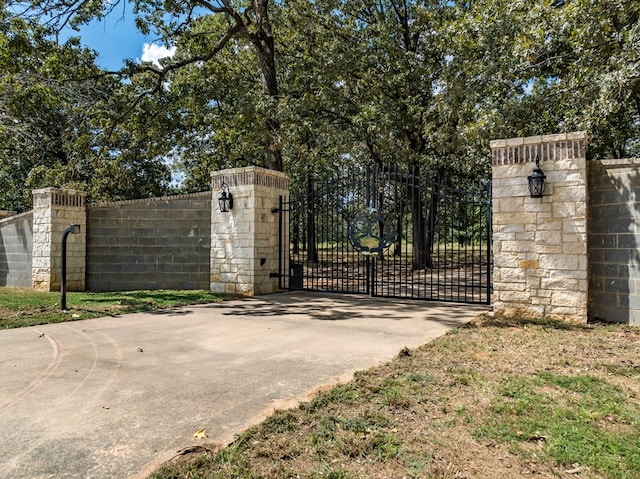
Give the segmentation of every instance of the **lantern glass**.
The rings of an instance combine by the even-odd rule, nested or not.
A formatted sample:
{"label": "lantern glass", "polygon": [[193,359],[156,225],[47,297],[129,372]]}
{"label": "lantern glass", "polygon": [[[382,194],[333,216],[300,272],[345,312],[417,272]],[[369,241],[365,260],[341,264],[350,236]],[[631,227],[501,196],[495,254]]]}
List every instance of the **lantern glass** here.
{"label": "lantern glass", "polygon": [[539,159],[536,155],[536,166],[533,170],[532,175],[528,176],[528,180],[530,197],[534,198],[538,198],[542,197],[545,189],[545,182],[546,176],[543,172],[539,166]]}
{"label": "lantern glass", "polygon": [[218,199],[220,211],[224,213],[225,212],[229,212],[233,207],[233,196],[229,191],[227,183],[223,183],[222,188],[222,193]]}

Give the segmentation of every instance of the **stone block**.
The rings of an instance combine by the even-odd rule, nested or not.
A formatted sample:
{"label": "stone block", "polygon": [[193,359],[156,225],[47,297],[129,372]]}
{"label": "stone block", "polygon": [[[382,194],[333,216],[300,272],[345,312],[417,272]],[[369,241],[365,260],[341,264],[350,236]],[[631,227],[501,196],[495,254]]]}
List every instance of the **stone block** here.
{"label": "stone block", "polygon": [[585,255],[586,258],[587,251],[587,247],[586,242],[576,241],[575,235],[568,235],[562,234],[563,241],[561,242],[562,248],[562,254]]}
{"label": "stone block", "polygon": [[522,185],[506,186],[501,187],[494,189],[492,194],[494,198],[499,198],[503,199],[520,197],[524,197],[528,195],[528,186],[523,183]]}
{"label": "stone block", "polygon": [[536,252],[540,254],[560,254],[563,252],[563,248],[562,244],[557,244],[559,245],[537,245],[536,248]]}
{"label": "stone block", "polygon": [[576,214],[575,202],[568,202],[564,201],[566,202],[561,202],[553,203],[552,212],[553,218],[561,218],[559,219],[568,218],[575,218]]}
{"label": "stone block", "polygon": [[[493,224],[493,231],[494,235],[497,234],[503,234],[516,233],[520,233],[525,231],[525,226],[522,224],[511,224],[497,225]],[[504,239],[509,239],[508,237]]]}
{"label": "stone block", "polygon": [[523,205],[523,211],[527,213],[536,213],[538,218],[552,217],[552,203],[548,202],[535,201],[527,199]]}
{"label": "stone block", "polygon": [[530,302],[530,296],[529,292],[525,291],[502,290],[500,293],[500,297],[501,301],[511,303],[521,303],[526,304]]}
{"label": "stone block", "polygon": [[498,225],[531,224],[535,224],[536,220],[536,213],[526,213],[522,212],[518,213],[512,213],[505,213],[494,215],[493,220],[493,224]]}
{"label": "stone block", "polygon": [[504,253],[500,252],[499,254],[497,253],[494,254],[494,267],[499,268],[505,267],[512,268],[519,267],[519,261],[523,259],[520,254],[510,253]]}
{"label": "stone block", "polygon": [[272,294],[278,291],[277,282],[275,284],[272,282],[264,282],[259,285],[258,289],[258,293],[261,294]]}
{"label": "stone block", "polygon": [[552,291],[551,302],[556,308],[568,308],[573,310],[574,312],[578,310],[586,308],[587,300],[587,291]]}
{"label": "stone block", "polygon": [[526,211],[526,205],[523,197],[512,197],[510,198],[502,198],[500,206],[500,212],[503,213],[519,212]]}
{"label": "stone block", "polygon": [[504,241],[501,243],[501,247],[500,251],[505,253],[512,252],[522,253],[525,252],[531,252],[535,251],[535,246],[534,242],[528,241]]}
{"label": "stone block", "polygon": [[567,242],[571,241],[575,241],[586,244],[587,237],[586,226],[586,218],[574,218],[572,219],[567,219],[563,220],[563,241]]}
{"label": "stone block", "polygon": [[545,230],[539,229],[535,234],[535,239],[536,245],[558,245],[562,244],[562,233],[558,230]]}
{"label": "stone block", "polygon": [[546,231],[561,231],[563,226],[562,219],[546,218],[542,219],[538,214],[538,221],[532,225],[532,229],[535,231],[541,230]]}
{"label": "stone block", "polygon": [[580,324],[585,324],[587,321],[587,315],[586,308],[582,308],[578,309],[564,306],[555,306],[551,305],[546,307],[545,313],[547,318],[554,320],[562,321],[567,323]]}
{"label": "stone block", "polygon": [[228,291],[226,292],[231,292],[239,294],[249,295],[251,296],[255,294],[256,292],[253,284],[248,284],[237,283],[233,284],[228,284]]}
{"label": "stone block", "polygon": [[518,263],[518,267],[522,269],[524,269],[539,268],[540,264],[539,265],[539,260],[520,260]]}
{"label": "stone block", "polygon": [[543,306],[550,305],[551,301],[550,302],[550,298],[537,296],[538,295],[534,295],[531,299],[531,304],[534,305],[539,305]]}
{"label": "stone block", "polygon": [[[502,285],[503,283],[510,283],[516,285],[520,283],[524,283],[526,277],[525,270],[518,268],[500,268],[496,269],[494,277],[496,283],[500,283]],[[504,287],[509,287],[505,284]]]}
{"label": "stone block", "polygon": [[579,266],[579,259],[578,255],[563,255],[541,254],[539,258],[541,268],[552,270],[576,270]]}
{"label": "stone block", "polygon": [[581,284],[578,279],[570,278],[566,278],[553,277],[549,278],[542,278],[541,281],[540,287],[546,291],[553,291],[554,293],[557,291],[580,291],[580,286]]}

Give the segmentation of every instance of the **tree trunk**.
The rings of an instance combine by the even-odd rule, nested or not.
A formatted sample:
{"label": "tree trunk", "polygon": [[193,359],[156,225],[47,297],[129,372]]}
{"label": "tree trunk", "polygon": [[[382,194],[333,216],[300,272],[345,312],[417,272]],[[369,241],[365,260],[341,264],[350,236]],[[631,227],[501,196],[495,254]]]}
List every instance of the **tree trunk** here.
{"label": "tree trunk", "polygon": [[308,251],[307,258],[312,263],[318,263],[317,237],[316,236],[315,209],[315,194],[312,180],[309,175],[308,184],[308,196],[307,227],[307,243]]}
{"label": "tree trunk", "polygon": [[268,0],[251,0],[256,17],[256,28],[254,33],[249,33],[249,39],[255,47],[261,72],[263,92],[273,103],[267,108],[265,123],[267,138],[266,164],[269,169],[282,171],[282,153],[279,139],[281,127],[275,108],[279,95],[276,71],[275,52],[275,44],[271,29],[268,13]]}
{"label": "tree trunk", "polygon": [[418,270],[428,268],[427,253],[427,241],[426,220],[423,211],[423,207],[420,188],[420,166],[414,165],[411,172],[411,177],[408,186],[408,202],[411,208],[412,226],[412,270]]}
{"label": "tree trunk", "polygon": [[431,191],[427,225],[427,230],[426,249],[428,257],[426,267],[433,268],[435,263],[433,258],[438,212],[441,188],[442,171],[438,170],[433,182]]}
{"label": "tree trunk", "polygon": [[420,183],[420,167],[414,164],[411,174],[411,180],[408,187],[408,200],[411,210],[413,228],[412,235],[413,250],[412,259],[412,270],[418,270],[428,268],[433,268],[434,264],[433,259],[433,254],[440,190],[440,183],[441,175],[439,171],[435,178],[430,193],[429,208],[425,216]]}
{"label": "tree trunk", "polygon": [[396,236],[394,248],[394,256],[398,257],[402,257],[402,244],[403,234],[402,227],[404,211],[405,206],[404,203],[404,199],[396,190],[395,197],[399,202],[399,206],[397,210],[395,221],[396,221]]}

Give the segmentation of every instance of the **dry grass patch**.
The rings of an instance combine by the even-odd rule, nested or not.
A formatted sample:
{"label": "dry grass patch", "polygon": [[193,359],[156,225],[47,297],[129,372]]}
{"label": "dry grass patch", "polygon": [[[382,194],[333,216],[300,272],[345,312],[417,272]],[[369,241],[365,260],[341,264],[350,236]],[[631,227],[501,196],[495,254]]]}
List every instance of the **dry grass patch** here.
{"label": "dry grass patch", "polygon": [[557,323],[503,322],[481,317],[468,325],[413,351],[404,350],[392,363],[357,374],[352,382],[323,392],[297,409],[276,412],[272,417],[238,437],[233,444],[219,452],[201,452],[180,458],[154,473],[153,479],[184,478],[387,478],[492,479],[529,477],[637,479],[640,475],[640,329],[621,326],[569,326]]}

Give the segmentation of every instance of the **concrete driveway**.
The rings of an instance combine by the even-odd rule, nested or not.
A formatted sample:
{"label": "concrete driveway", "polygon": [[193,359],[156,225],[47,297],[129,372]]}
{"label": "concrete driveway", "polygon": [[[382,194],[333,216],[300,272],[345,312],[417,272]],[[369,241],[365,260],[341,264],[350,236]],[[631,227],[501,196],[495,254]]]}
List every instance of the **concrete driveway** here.
{"label": "concrete driveway", "polygon": [[319,387],[348,380],[355,371],[371,367],[392,358],[404,347],[416,347],[475,317],[489,307],[421,302],[408,302],[339,295],[287,293],[213,304],[122,316],[0,331],[0,470],[5,479],[66,478],[143,478],[180,449],[198,443],[193,432],[206,427],[209,442],[226,444],[251,424],[257,423],[275,409],[289,407],[303,401]]}

